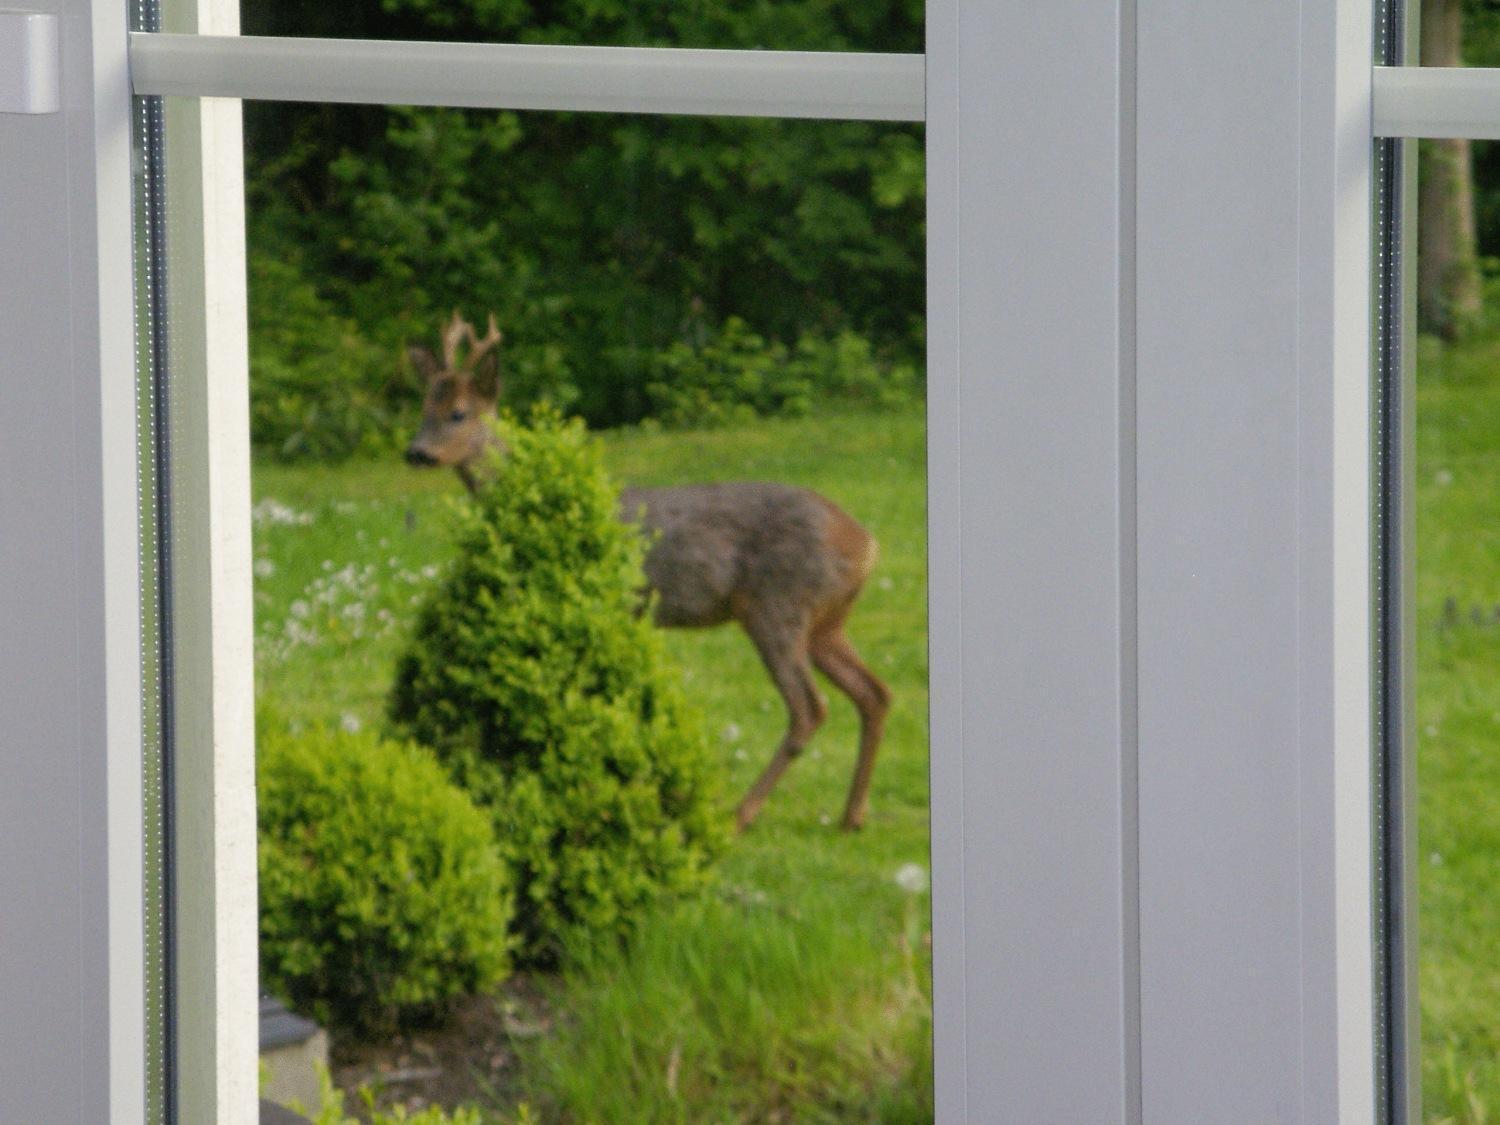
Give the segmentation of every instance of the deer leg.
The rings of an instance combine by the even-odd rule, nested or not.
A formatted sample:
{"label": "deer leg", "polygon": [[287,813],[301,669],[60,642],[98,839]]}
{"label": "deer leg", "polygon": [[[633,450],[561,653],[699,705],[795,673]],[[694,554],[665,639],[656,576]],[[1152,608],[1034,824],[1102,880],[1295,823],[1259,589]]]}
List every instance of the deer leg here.
{"label": "deer leg", "polygon": [[846,831],[861,828],[866,814],[868,794],[878,749],[891,700],[890,689],[866,667],[840,628],[836,626],[816,634],[811,640],[810,653],[814,664],[851,699],[860,714],[861,730],[858,757],[842,823]]}
{"label": "deer leg", "polygon": [[753,822],[783,774],[826,717],[826,704],[813,681],[808,661],[805,627],[791,630],[758,627],[745,621],[745,627],[786,704],[789,719],[786,734],[769,764],[741,801],[736,814],[738,828],[742,831]]}

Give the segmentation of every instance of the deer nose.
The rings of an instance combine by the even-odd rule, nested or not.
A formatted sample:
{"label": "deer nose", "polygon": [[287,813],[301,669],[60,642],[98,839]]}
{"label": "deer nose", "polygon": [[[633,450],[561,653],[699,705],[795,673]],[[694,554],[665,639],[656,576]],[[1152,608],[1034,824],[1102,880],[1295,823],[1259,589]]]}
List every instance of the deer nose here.
{"label": "deer nose", "polygon": [[408,448],[405,454],[405,458],[408,463],[415,466],[430,466],[438,464],[436,459],[426,452],[413,446]]}

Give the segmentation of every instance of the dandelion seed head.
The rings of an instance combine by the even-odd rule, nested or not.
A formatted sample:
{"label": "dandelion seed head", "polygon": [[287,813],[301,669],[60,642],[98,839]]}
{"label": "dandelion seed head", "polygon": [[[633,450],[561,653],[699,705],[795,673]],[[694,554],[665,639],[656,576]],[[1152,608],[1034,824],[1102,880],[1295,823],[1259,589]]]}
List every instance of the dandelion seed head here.
{"label": "dandelion seed head", "polygon": [[908,863],[902,865],[896,872],[894,877],[897,884],[902,890],[910,894],[919,894],[927,890],[929,883],[927,871],[922,865],[915,863]]}

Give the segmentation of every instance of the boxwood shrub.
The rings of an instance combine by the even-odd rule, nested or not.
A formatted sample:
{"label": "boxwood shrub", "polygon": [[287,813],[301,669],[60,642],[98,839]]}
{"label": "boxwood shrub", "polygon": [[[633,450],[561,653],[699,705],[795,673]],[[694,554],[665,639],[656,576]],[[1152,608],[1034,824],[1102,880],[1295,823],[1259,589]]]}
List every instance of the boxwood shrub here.
{"label": "boxwood shrub", "polygon": [[524,958],[533,963],[554,963],[580,928],[594,935],[624,934],[643,905],[660,895],[685,892],[703,883],[726,826],[702,721],[689,707],[643,605],[643,537],[615,516],[619,498],[582,426],[542,409],[527,427],[504,425],[508,454],[461,516],[457,556],[420,611],[412,640],[398,663],[389,712],[398,729],[435,749],[465,787],[489,810],[519,880],[516,925]]}
{"label": "boxwood shrub", "polygon": [[379,740],[374,734],[324,730],[295,735],[263,715],[257,755],[261,987],[325,1024],[368,1034],[435,1017],[449,1000],[497,984],[508,972],[513,883],[489,822],[426,750]]}

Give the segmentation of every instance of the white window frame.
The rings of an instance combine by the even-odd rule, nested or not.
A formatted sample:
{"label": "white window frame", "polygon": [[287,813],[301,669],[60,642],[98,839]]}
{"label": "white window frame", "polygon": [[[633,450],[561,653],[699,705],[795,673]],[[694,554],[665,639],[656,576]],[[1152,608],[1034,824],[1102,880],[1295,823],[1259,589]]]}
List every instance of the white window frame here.
{"label": "white window frame", "polygon": [[[937,1103],[941,1121],[1368,1121],[1376,1118],[1372,801],[1370,337],[1372,72],[1370,0],[1052,0],[1048,4],[929,0],[927,60],[933,830]],[[132,351],[128,44],[122,0],[24,0],[62,18],[62,112],[0,118],[0,523],[0,738],[9,774],[0,792],[0,1121],[143,1119],[140,663]],[[195,752],[178,760],[182,1120],[254,1121],[254,853],[242,196],[237,103],[185,101],[172,110],[178,345],[207,372],[180,454],[198,473],[183,532],[203,548],[175,577]],[[234,35],[235,0],[180,0],[167,25],[176,32]]]}

